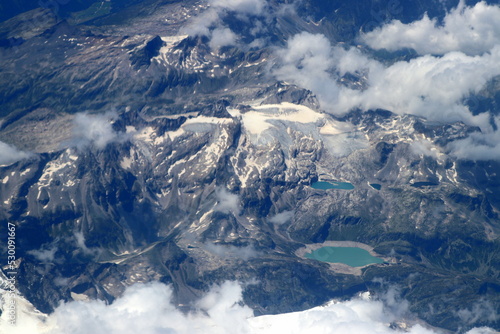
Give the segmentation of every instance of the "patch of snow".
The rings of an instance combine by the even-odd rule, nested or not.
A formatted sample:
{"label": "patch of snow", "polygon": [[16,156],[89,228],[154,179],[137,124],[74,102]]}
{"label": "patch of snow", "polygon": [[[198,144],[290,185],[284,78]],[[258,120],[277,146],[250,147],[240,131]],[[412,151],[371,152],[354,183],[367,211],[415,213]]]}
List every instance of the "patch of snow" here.
{"label": "patch of snow", "polygon": [[204,221],[205,221],[205,220],[213,211],[214,210],[210,210],[208,211],[201,216],[203,217],[200,217],[199,221],[200,223]]}
{"label": "patch of snow", "polygon": [[196,117],[187,119],[185,123],[181,126],[183,127],[187,125],[194,124],[206,123],[211,124],[228,124],[233,122],[233,118],[222,118],[212,117],[202,116],[204,115]]}
{"label": "patch of snow", "polygon": [[187,35],[177,35],[175,36],[171,36],[161,37],[161,38],[165,43],[170,44],[174,44],[179,42],[187,38],[189,36]]}
{"label": "patch of snow", "polygon": [[135,134],[137,131],[137,129],[133,126],[126,126],[126,133],[131,133]]}
{"label": "patch of snow", "polygon": [[323,135],[336,135],[353,131],[352,126],[347,123],[340,122],[329,120],[320,129],[320,134]]}
{"label": "patch of snow", "polygon": [[316,122],[321,119],[325,118],[325,115],[317,112],[305,106],[295,104],[287,102],[283,102],[279,104],[253,105],[252,108],[254,110],[242,113],[238,110],[232,109],[228,109],[228,112],[234,117],[241,117],[245,128],[249,133],[259,135],[273,126],[270,121],[274,120],[299,123],[303,124]]}
{"label": "patch of snow", "polygon": [[186,163],[188,161],[184,158],[182,159],[181,159],[177,161],[170,166],[168,170],[168,174],[171,174],[173,169],[174,168],[178,165]]}
{"label": "patch of snow", "polygon": [[75,185],[75,182],[73,180],[70,179],[68,180],[64,183],[65,188],[66,187],[71,187]]}
{"label": "patch of snow", "polygon": [[182,136],[185,132],[184,129],[180,128],[174,131],[170,131],[166,133],[170,139],[171,140],[173,141],[174,140],[178,137]]}
{"label": "patch of snow", "polygon": [[136,139],[147,142],[153,142],[155,137],[156,137],[156,134],[153,128],[151,127],[145,127],[139,132],[136,133],[134,137]]}
{"label": "patch of snow", "polygon": [[25,170],[26,171],[21,172],[20,176],[23,176],[30,172],[31,169],[29,168]]}
{"label": "patch of snow", "polygon": [[47,185],[49,184],[52,179],[54,174],[57,172],[60,172],[56,175],[60,175],[64,174],[60,171],[72,165],[72,162],[66,162],[62,163],[57,161],[50,161],[46,166],[43,174],[40,178],[40,184]]}
{"label": "patch of snow", "polygon": [[123,169],[127,169],[130,168],[131,164],[133,160],[132,157],[124,157],[122,161],[121,160],[120,165]]}

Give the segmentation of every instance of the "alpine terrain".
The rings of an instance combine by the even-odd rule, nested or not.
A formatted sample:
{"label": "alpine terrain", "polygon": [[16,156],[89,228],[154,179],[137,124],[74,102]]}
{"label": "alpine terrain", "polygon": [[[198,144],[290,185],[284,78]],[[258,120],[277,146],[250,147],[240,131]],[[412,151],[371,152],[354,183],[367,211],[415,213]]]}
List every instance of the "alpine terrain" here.
{"label": "alpine terrain", "polygon": [[[355,333],[339,325],[368,321],[341,310],[383,305],[378,324],[365,333],[408,332],[417,333],[490,333],[500,330],[500,29],[499,1],[418,0],[330,0],[53,0],[47,1],[18,0],[0,3],[0,141],[1,333],[210,333],[210,321],[225,313],[224,319],[251,318],[253,328],[229,324],[216,333],[295,333],[322,332],[310,315],[330,311],[341,319],[323,332]],[[379,263],[356,266],[325,258],[344,246],[366,249]],[[139,319],[150,319],[144,324],[121,326],[143,306],[157,302],[170,304]],[[270,319],[290,324],[287,313],[314,309],[299,324],[285,331]],[[184,330],[175,321],[194,322],[205,318],[196,329]],[[236,293],[239,297],[220,307],[212,306]],[[170,311],[178,315],[163,324]]]}

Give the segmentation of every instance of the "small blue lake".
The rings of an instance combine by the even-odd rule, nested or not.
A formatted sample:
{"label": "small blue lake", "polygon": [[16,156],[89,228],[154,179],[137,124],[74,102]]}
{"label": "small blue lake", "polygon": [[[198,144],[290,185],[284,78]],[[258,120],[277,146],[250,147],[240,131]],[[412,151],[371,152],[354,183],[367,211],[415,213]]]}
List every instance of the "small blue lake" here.
{"label": "small blue lake", "polygon": [[382,186],[379,184],[373,183],[368,185],[372,186],[371,187],[377,190],[381,190]]}
{"label": "small blue lake", "polygon": [[367,251],[361,248],[355,247],[323,247],[316,250],[311,253],[306,253],[305,256],[306,258],[313,259],[324,262],[335,263],[342,263],[348,265],[352,267],[360,267],[371,264],[379,263],[383,263],[384,260],[373,256]]}
{"label": "small blue lake", "polygon": [[330,189],[336,189],[351,190],[355,188],[351,183],[347,182],[337,182],[333,181],[329,182],[322,181],[318,181],[311,184],[311,187],[315,189],[327,190]]}

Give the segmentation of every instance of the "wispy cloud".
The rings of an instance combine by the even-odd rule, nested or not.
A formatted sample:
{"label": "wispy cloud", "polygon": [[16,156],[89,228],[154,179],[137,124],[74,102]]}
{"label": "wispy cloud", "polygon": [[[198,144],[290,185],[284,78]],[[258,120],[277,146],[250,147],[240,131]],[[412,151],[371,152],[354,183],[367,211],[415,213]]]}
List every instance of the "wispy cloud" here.
{"label": "wispy cloud", "polygon": [[99,255],[101,253],[101,249],[97,248],[90,248],[86,246],[85,238],[82,232],[75,232],[74,234],[74,238],[75,242],[78,247],[85,255],[94,257]]}
{"label": "wispy cloud", "polygon": [[255,248],[251,246],[247,246],[239,247],[231,245],[221,245],[208,242],[204,244],[204,248],[208,251],[220,257],[225,258],[239,258],[243,260],[247,260],[256,257],[260,254],[255,250]]}
{"label": "wispy cloud", "polygon": [[209,0],[211,6],[218,9],[222,9],[234,11],[243,14],[258,15],[262,14],[263,10],[266,5],[266,0]]}
{"label": "wispy cloud", "polygon": [[191,19],[188,24],[181,29],[181,33],[190,35],[191,36],[210,36],[211,34],[210,28],[214,29],[216,24],[220,24],[220,19],[219,14],[216,10],[212,8],[208,8],[207,10],[196,16]]}
{"label": "wispy cloud", "polygon": [[235,215],[239,215],[240,209],[241,209],[240,204],[240,199],[238,195],[230,193],[228,190],[222,187],[218,187],[216,190],[216,195],[217,203],[214,210],[225,213],[232,213]]}
{"label": "wispy cloud", "polygon": [[[192,18],[186,26],[181,29],[182,33],[194,36],[207,36],[210,40],[209,45],[213,50],[223,46],[236,45],[239,38],[239,36],[223,23],[223,19],[230,13],[234,13],[239,20],[249,22],[249,16],[268,16],[264,10],[268,3],[264,0],[209,0],[209,5],[207,9],[197,16]],[[253,29],[257,29],[262,25],[259,20],[255,20]]]}
{"label": "wispy cloud", "polygon": [[268,219],[269,221],[270,222],[276,224],[283,224],[292,220],[294,215],[293,211],[284,211],[282,212],[277,214]]}
{"label": "wispy cloud", "polygon": [[111,123],[119,117],[116,112],[108,112],[104,114],[96,114],[80,113],[76,115],[73,121],[73,142],[75,146],[82,147],[93,145],[99,149],[103,149],[108,144],[112,142],[123,140],[125,138],[114,130]]}
{"label": "wispy cloud", "polygon": [[421,140],[419,140],[412,142],[411,141],[410,147],[413,152],[417,155],[429,156],[437,159],[440,152],[438,148],[431,141],[424,139]]}
{"label": "wispy cloud", "polygon": [[485,127],[482,132],[476,132],[472,133],[466,138],[452,142],[448,145],[448,149],[450,149],[450,154],[460,159],[479,160],[500,160],[500,133],[497,129],[500,124],[500,117],[496,117],[494,120],[496,127]]}
{"label": "wispy cloud", "polygon": [[19,150],[15,147],[6,143],[0,141],[0,166],[5,166],[10,165],[16,162],[27,158],[30,157],[30,153]]}
{"label": "wispy cloud", "polygon": [[55,254],[57,250],[57,246],[45,246],[38,250],[33,250],[26,252],[29,254],[35,257],[38,261],[43,262],[53,262],[55,257]]}
{"label": "wispy cloud", "polygon": [[483,321],[494,322],[500,320],[500,315],[494,305],[489,301],[485,299],[482,299],[473,303],[468,308],[464,308],[456,312],[456,313],[463,322],[467,324],[473,324],[479,321]]}
{"label": "wispy cloud", "polygon": [[215,49],[224,46],[233,45],[236,43],[238,36],[228,28],[217,28],[212,31],[212,36],[209,45],[211,49]]}
{"label": "wispy cloud", "polygon": [[286,48],[277,51],[278,64],[275,68],[273,72],[277,79],[290,82],[312,91],[316,94],[323,108],[330,110],[334,110],[334,105],[338,104],[339,88],[336,82],[336,78],[332,75],[331,71],[335,66],[335,60],[333,56],[333,49],[328,39],[323,35],[304,32],[292,37],[288,42]]}

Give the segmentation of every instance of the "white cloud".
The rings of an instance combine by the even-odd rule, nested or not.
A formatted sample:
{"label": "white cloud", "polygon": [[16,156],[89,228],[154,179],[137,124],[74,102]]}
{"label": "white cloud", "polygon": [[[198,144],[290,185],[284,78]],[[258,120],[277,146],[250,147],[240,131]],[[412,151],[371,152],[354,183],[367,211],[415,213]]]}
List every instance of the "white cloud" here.
{"label": "white cloud", "polygon": [[211,0],[210,2],[212,6],[216,8],[229,10],[238,12],[238,13],[258,15],[262,13],[264,8],[265,8],[266,2],[265,0]]}
{"label": "white cloud", "polygon": [[54,279],[54,284],[59,287],[64,287],[68,285],[70,281],[70,279],[65,277],[59,276],[55,278]]}
{"label": "white cloud", "polygon": [[[217,39],[220,41],[215,41],[212,47],[219,47],[225,45],[232,45],[236,40],[236,35],[229,28],[222,26],[222,21],[221,19],[227,11],[232,11],[237,13],[239,19],[245,20],[247,15],[261,15],[266,5],[266,0],[210,0],[208,8],[200,14],[192,18],[186,26],[181,29],[181,33],[193,36],[202,35]],[[224,42],[228,44],[220,44],[220,42]]]}
{"label": "white cloud", "polygon": [[[278,79],[289,81],[312,91],[317,95],[323,109],[340,116],[353,108],[359,107],[365,110],[375,108],[387,109],[400,114],[411,114],[423,116],[431,120],[448,122],[464,121],[470,124],[485,125],[488,117],[481,115],[475,118],[462,103],[463,99],[472,93],[476,93],[493,77],[500,74],[500,69],[497,65],[500,61],[500,46],[494,47],[491,52],[480,56],[469,56],[460,52],[454,52],[438,57],[428,55],[407,61],[402,61],[386,66],[370,58],[357,49],[353,48],[345,50],[339,47],[332,47],[326,37],[302,32],[289,40],[287,48],[277,51],[278,63],[273,73]],[[361,90],[341,86],[338,82],[338,78],[349,72],[364,76],[367,87]]]}
{"label": "white cloud", "polygon": [[210,48],[214,50],[223,46],[234,45],[237,43],[238,35],[236,34],[230,29],[222,24],[220,16],[221,14],[218,8],[209,8],[201,14],[191,20],[188,25],[182,28],[180,32],[193,36],[206,36],[210,39],[209,44]]}
{"label": "white cloud", "polygon": [[0,166],[6,166],[27,158],[30,157],[30,154],[26,152],[18,150],[18,149],[13,146],[6,143],[0,141]]}
{"label": "white cloud", "polygon": [[418,155],[429,156],[434,158],[438,158],[439,151],[437,147],[431,142],[428,140],[424,139],[416,141],[412,142],[411,141],[410,147],[413,152],[414,153]]}
{"label": "white cloud", "polygon": [[216,194],[217,204],[213,210],[225,213],[232,213],[238,215],[240,211],[240,199],[238,195],[230,193],[227,189],[220,187],[216,189]]}
{"label": "white cloud", "polygon": [[251,246],[238,247],[231,245],[220,245],[212,243],[204,243],[204,247],[207,251],[212,253],[220,257],[225,258],[239,258],[245,260],[256,257],[260,254]]}
{"label": "white cloud", "polygon": [[53,262],[54,260],[55,254],[57,250],[57,247],[53,246],[49,248],[45,247],[38,250],[33,250],[26,252],[29,254],[35,257],[38,261],[43,262]]}
{"label": "white cloud", "polygon": [[385,49],[393,51],[404,48],[412,48],[420,54],[444,54],[451,51],[461,51],[470,55],[478,55],[490,50],[496,45],[500,44],[500,7],[496,5],[488,5],[483,1],[478,3],[473,7],[467,7],[462,0],[458,6],[447,14],[441,26],[436,19],[430,19],[426,14],[421,20],[406,24],[396,20],[361,36],[361,40],[374,49]]}
{"label": "white cloud", "polygon": [[[452,142],[447,146],[450,150],[450,154],[458,158],[474,160],[500,160],[500,131],[495,130],[491,127],[485,127],[482,132],[475,132],[469,135],[467,138]],[[500,117],[496,117],[495,120],[496,126],[500,125]]]}
{"label": "white cloud", "polygon": [[[430,334],[441,333],[437,330],[425,328],[418,324],[411,326],[405,331],[391,328],[389,323],[404,320],[401,314],[393,311],[398,307],[396,298],[392,307],[380,300],[371,299],[367,293],[348,301],[333,303],[301,312],[255,317],[252,310],[242,303],[242,287],[239,283],[227,281],[219,286],[215,286],[202,298],[193,305],[198,310],[188,313],[183,313],[172,304],[173,294],[171,287],[157,282],[129,286],[121,296],[108,306],[102,301],[75,301],[61,304],[51,315],[43,316],[32,312],[21,300],[18,304],[19,325],[12,327],[0,321],[0,328],[11,334],[41,334],[45,333],[58,334],[114,334],[131,333],[154,334],[266,334],[284,333],[293,334],[326,333],[391,334],[395,333]],[[484,327],[471,330],[468,334],[491,334],[493,330]],[[3,321],[7,315],[5,311],[1,316]]]}
{"label": "white cloud", "polygon": [[279,213],[274,216],[270,218],[269,217],[269,222],[276,224],[283,224],[293,219],[294,214],[293,211],[284,211],[280,213]]}
{"label": "white cloud", "polygon": [[74,235],[75,241],[77,246],[82,250],[83,254],[90,256],[98,256],[101,252],[102,251],[98,248],[89,248],[87,247],[85,242],[85,238],[82,232],[75,232]]}
{"label": "white cloud", "polygon": [[339,103],[341,107],[347,108],[360,105],[363,109],[378,108],[384,108],[400,114],[416,114],[432,120],[451,122],[461,120],[470,123],[476,123],[475,119],[461,101],[470,94],[478,92],[493,77],[500,74],[500,68],[496,65],[500,60],[500,47],[495,47],[490,54],[473,57],[457,52],[449,53],[440,58],[428,55],[407,61],[399,61],[388,67],[372,66],[373,70],[368,74],[368,81],[369,87],[364,91],[344,90]]}
{"label": "white cloud", "polygon": [[[469,124],[484,126],[488,123],[488,115],[473,116],[463,102],[466,97],[481,90],[489,80],[500,74],[500,69],[497,65],[500,61],[500,46],[493,47],[492,51],[481,56],[469,56],[460,52],[452,52],[440,57],[427,55],[407,61],[400,61],[388,66],[370,58],[356,48],[344,49],[340,47],[332,47],[325,36],[302,33],[290,39],[286,48],[277,52],[277,63],[273,73],[278,79],[290,82],[310,90],[317,95],[323,109],[333,114],[342,115],[354,108],[360,108],[364,110],[378,108],[387,109],[399,114],[412,114],[422,116],[431,120],[447,122],[463,121]],[[347,73],[357,74],[366,85],[360,89],[351,88],[340,84],[338,79]]]}
{"label": "white cloud", "polygon": [[490,328],[486,327],[481,327],[477,328],[474,328],[467,332],[467,334],[497,334],[498,332]]}
{"label": "white cloud", "polygon": [[500,314],[499,316],[498,311],[492,303],[486,300],[482,299],[472,304],[470,308],[461,309],[456,313],[464,323],[470,324],[474,324],[478,321],[483,321],[494,322],[500,319]]}
{"label": "white cloud", "polygon": [[[346,333],[369,334],[401,333],[401,331],[389,328],[389,323],[398,320],[393,314],[389,313],[381,301],[370,300],[366,295],[364,297],[352,299],[352,300],[339,303],[332,303],[326,306],[315,308],[308,311],[284,314],[273,316],[265,316],[252,319],[254,325],[257,330],[255,333],[288,333],[292,334],[307,333]],[[419,325],[415,325],[409,329],[407,333],[437,333]]]}
{"label": "white cloud", "polygon": [[[197,304],[198,308],[206,313],[210,318],[205,320],[205,324],[200,324],[199,329],[199,333],[250,333],[248,323],[248,319],[253,317],[253,310],[242,303],[242,288],[240,284],[236,282],[226,281],[222,285],[213,287]],[[200,317],[200,314],[194,314],[194,319],[196,323]],[[211,329],[208,325],[212,325]]]}
{"label": "white cloud", "polygon": [[[358,49],[354,48],[345,49],[333,45],[322,35],[315,35],[308,33],[300,33],[289,39],[286,48],[276,51],[277,63],[273,71],[276,78],[298,85],[315,93],[323,109],[337,115],[342,115],[354,108],[365,110],[378,108],[390,110],[399,114],[411,114],[421,116],[430,120],[448,123],[462,121],[467,124],[479,126],[483,132],[471,134],[468,138],[450,144],[448,148],[452,155],[460,158],[477,160],[500,159],[500,133],[491,128],[489,113],[473,115],[463,102],[469,95],[478,93],[494,77],[500,75],[500,45],[494,46],[490,51],[479,56],[471,56],[461,52],[449,52],[440,57],[428,55],[421,56],[408,61],[400,61],[389,65],[385,65],[369,57]],[[436,157],[439,153],[429,142],[416,142],[411,146],[415,153]],[[340,79],[347,73],[356,74],[365,85],[359,88],[352,88],[340,83]]]}
{"label": "white cloud", "polygon": [[317,96],[323,108],[330,110],[329,106],[333,106],[337,103],[338,95],[338,87],[335,80],[331,75],[330,71],[334,66],[333,50],[331,44],[325,36],[320,34],[312,34],[304,32],[291,37],[287,44],[287,48],[279,50],[277,53],[279,63],[272,73],[280,80],[287,81],[301,86],[314,92]]}
{"label": "white cloud", "polygon": [[[40,334],[44,333],[57,334],[116,334],[131,333],[154,334],[166,333],[173,334],[198,334],[250,333],[247,319],[253,316],[253,311],[248,307],[240,304],[242,296],[242,288],[237,282],[226,282],[219,286],[215,286],[201,299],[194,305],[199,311],[186,314],[176,308],[172,303],[173,294],[171,287],[157,282],[143,284],[138,284],[128,287],[122,296],[109,305],[102,301],[96,300],[87,302],[77,301],[62,304],[51,314],[47,318],[28,313],[27,307],[17,311],[22,322],[15,326],[10,326],[5,322],[0,322],[0,329],[4,329],[13,334]],[[2,315],[2,321],[6,316],[6,311]],[[19,307],[24,306],[19,302]]]}
{"label": "white cloud", "polygon": [[[431,121],[449,123],[460,121],[480,127],[482,132],[472,134],[467,138],[448,145],[449,153],[459,158],[479,160],[500,158],[500,134],[490,126],[490,114],[486,112],[474,116],[463,102],[469,97],[480,92],[488,82],[500,74],[500,6],[481,2],[472,7],[467,7],[462,0],[458,6],[445,16],[442,26],[427,17],[409,24],[395,21],[360,37],[370,46],[377,49],[386,48],[393,50],[410,47],[415,49],[422,55],[411,60],[384,64],[370,57],[357,48],[346,48],[331,45],[326,36],[304,32],[290,38],[285,48],[277,50],[273,73],[277,79],[292,83],[312,91],[325,111],[337,115],[343,115],[353,109],[386,109],[398,114],[411,114],[421,116]],[[438,153],[428,142],[418,142],[411,145],[414,153],[436,157]],[[351,74],[358,78],[353,85],[344,79],[345,74]]]}
{"label": "white cloud", "polygon": [[235,44],[237,39],[237,35],[234,33],[228,28],[217,28],[212,31],[212,36],[209,45],[211,49],[215,49],[224,46],[233,45]]}
{"label": "white cloud", "polygon": [[205,36],[210,36],[211,33],[209,28],[213,28],[216,24],[220,23],[219,13],[214,8],[209,8],[199,15],[192,18],[186,26],[181,29],[181,34],[186,34],[192,36],[204,35]]}
{"label": "white cloud", "polygon": [[118,117],[116,113],[112,112],[106,112],[108,113],[95,115],[84,113],[80,113],[76,115],[73,121],[73,127],[74,139],[77,146],[86,146],[92,144],[99,149],[101,149],[111,142],[121,140],[121,136],[112,129],[112,121]]}

